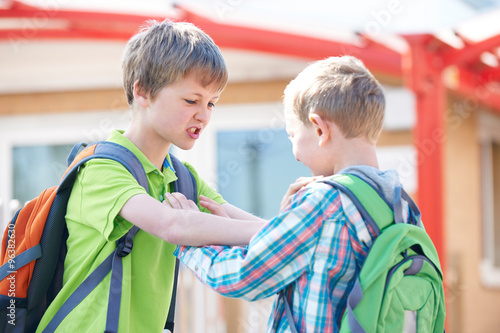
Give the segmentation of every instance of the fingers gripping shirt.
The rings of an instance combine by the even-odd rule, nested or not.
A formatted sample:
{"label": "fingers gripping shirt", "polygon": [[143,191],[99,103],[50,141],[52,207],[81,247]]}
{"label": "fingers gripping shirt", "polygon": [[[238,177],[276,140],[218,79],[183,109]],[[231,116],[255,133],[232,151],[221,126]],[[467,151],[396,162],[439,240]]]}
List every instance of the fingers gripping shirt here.
{"label": "fingers gripping shirt", "polygon": [[[314,183],[297,193],[289,206],[256,234],[247,247],[180,247],[177,251],[178,256],[198,277],[201,281],[223,295],[251,300],[256,300],[271,296],[291,284],[294,317],[298,318],[298,326],[302,331],[313,332],[334,332],[338,330],[338,325],[345,307],[346,294],[352,287],[355,274],[360,266],[359,261],[366,257],[366,245],[358,240],[357,233],[364,228],[364,224],[356,209],[352,209],[350,200],[341,199],[338,192],[324,183]],[[288,329],[288,323],[285,317],[283,303],[275,302],[268,327],[268,332],[282,332]],[[344,201],[347,209],[341,206]]]}

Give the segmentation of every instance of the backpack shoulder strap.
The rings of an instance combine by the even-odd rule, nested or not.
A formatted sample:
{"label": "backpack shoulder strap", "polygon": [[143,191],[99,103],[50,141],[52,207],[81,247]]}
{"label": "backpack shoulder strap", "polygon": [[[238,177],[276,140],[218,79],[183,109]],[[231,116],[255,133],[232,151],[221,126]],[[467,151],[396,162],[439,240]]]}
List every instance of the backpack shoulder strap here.
{"label": "backpack shoulder strap", "polygon": [[[147,179],[144,168],[138,159],[130,150],[123,146],[109,141],[100,141],[87,146],[84,144],[80,143],[74,146],[68,158],[68,168],[63,177],[58,188],[61,190],[73,184],[79,169],[83,164],[91,159],[102,158],[114,160],[122,164],[133,176],[144,189],[149,193],[149,189]],[[84,150],[82,150],[78,155],[77,153],[81,146],[86,146]]]}
{"label": "backpack shoulder strap", "polygon": [[170,154],[170,158],[172,163],[172,166],[178,178],[176,182],[174,182],[174,191],[179,192],[185,195],[189,199],[197,203],[197,186],[196,181],[193,175],[183,163],[178,159],[174,155]]}
{"label": "backpack shoulder strap", "polygon": [[[111,284],[108,302],[108,309],[106,323],[106,332],[117,332],[118,328],[123,273],[122,272],[122,258],[130,253],[133,244],[132,242],[133,238],[140,228],[133,226],[117,243],[117,249],[110,254],[78,287],[69,297],[64,303],[46,327],[44,332],[50,332],[55,330],[60,323],[107,275],[111,270]],[[100,141],[87,146],[79,153],[78,152],[81,147],[86,145],[80,143],[74,146],[68,158],[68,168],[63,176],[57,191],[71,190],[71,189],[81,166],[86,162],[95,158],[111,159],[120,163],[127,169],[144,189],[149,193],[149,188],[144,168],[136,156],[127,148],[115,143],[106,141]]]}
{"label": "backpack shoulder strap", "polygon": [[[174,191],[182,193],[189,199],[197,203],[197,186],[196,181],[193,175],[181,161],[177,159],[174,155],[170,154],[170,158],[172,163],[172,166],[178,178],[174,183]],[[172,293],[171,301],[166,323],[164,328],[174,333],[175,310],[177,286],[179,267],[179,261],[177,258],[176,260],[174,278],[174,283]]]}
{"label": "backpack shoulder strap", "polygon": [[389,225],[394,222],[394,214],[391,208],[377,191],[370,185],[368,183],[357,176],[350,174],[335,175],[332,180],[328,180],[324,182],[340,190],[348,196],[353,202],[366,222],[375,232],[377,236],[381,233],[379,232]]}

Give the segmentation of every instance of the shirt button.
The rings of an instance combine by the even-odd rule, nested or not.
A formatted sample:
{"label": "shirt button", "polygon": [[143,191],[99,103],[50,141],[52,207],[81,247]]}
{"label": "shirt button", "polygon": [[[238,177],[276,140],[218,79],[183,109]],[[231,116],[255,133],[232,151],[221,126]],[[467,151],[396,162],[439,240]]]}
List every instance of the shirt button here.
{"label": "shirt button", "polygon": [[199,270],[199,266],[197,265],[195,265],[194,270],[197,271]]}

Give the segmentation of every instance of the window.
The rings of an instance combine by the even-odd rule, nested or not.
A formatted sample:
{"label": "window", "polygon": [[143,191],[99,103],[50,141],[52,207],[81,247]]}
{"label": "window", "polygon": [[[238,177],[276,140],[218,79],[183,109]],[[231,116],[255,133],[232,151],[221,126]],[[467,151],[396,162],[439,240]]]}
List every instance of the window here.
{"label": "window", "polygon": [[482,148],[482,161],[483,217],[483,241],[484,247],[483,251],[482,274],[483,282],[489,286],[500,286],[500,118],[487,114],[481,116],[481,125],[480,129]]}
{"label": "window", "polygon": [[271,130],[264,128],[253,130],[221,131],[217,132],[217,158],[218,190],[223,197],[234,205],[261,217],[268,219],[278,214],[281,200],[289,185],[295,181],[299,176],[311,176],[309,169],[296,161],[293,155],[291,144],[284,129],[277,129]]}
{"label": "window", "polygon": [[40,194],[44,189],[58,184],[66,168],[66,159],[73,145],[68,145],[15,146],[12,151],[13,155],[13,199],[22,205]]}

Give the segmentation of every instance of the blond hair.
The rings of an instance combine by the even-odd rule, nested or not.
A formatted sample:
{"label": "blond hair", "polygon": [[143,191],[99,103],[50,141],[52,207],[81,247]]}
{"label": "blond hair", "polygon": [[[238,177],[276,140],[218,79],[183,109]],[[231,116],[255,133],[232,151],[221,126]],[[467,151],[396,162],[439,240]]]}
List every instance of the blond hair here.
{"label": "blond hair", "polygon": [[284,99],[285,107],[290,108],[307,127],[311,124],[309,117],[311,112],[317,113],[334,122],[340,129],[346,138],[364,137],[374,144],[379,136],[382,129],[385,107],[385,100],[383,89],[380,84],[366,68],[360,60],[351,56],[343,56],[341,57],[332,57],[312,63],[304,70],[286,87]]}
{"label": "blond hair", "polygon": [[210,37],[192,24],[184,22],[174,22],[167,20],[160,22],[152,20],[135,35],[129,41],[124,52],[122,63],[123,81],[125,91],[129,105],[132,106],[134,101],[133,90],[134,83],[138,81],[141,89],[153,99],[163,87],[174,83],[190,74],[195,74],[203,86],[214,85],[215,91],[222,91],[227,84],[228,76],[226,64],[218,48]]}

